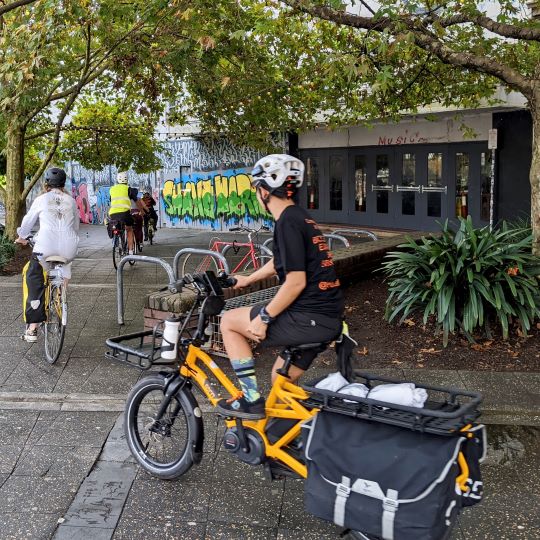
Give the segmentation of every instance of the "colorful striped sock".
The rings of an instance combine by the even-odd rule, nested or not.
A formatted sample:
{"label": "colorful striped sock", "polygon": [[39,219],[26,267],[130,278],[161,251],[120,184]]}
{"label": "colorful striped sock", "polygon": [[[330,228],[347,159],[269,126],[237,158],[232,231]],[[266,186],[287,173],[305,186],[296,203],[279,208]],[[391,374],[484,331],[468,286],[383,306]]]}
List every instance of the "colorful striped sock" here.
{"label": "colorful striped sock", "polygon": [[238,377],[240,386],[245,398],[247,402],[253,402],[260,398],[261,396],[258,389],[254,366],[254,362],[253,358],[246,358],[240,359],[231,360],[231,363],[237,377]]}

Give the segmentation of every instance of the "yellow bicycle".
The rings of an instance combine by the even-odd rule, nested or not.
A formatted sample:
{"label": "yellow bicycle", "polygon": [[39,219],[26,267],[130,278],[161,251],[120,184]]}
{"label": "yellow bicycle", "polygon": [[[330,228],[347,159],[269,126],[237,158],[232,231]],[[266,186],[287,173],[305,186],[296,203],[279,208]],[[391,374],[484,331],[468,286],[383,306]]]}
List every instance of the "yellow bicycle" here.
{"label": "yellow bicycle", "polygon": [[[178,330],[179,338],[175,355],[175,369],[156,372],[140,380],[132,389],[127,399],[124,415],[124,426],[127,443],[135,459],[148,473],[163,479],[176,479],[202,460],[204,433],[203,416],[192,390],[195,385],[214,407],[221,398],[236,398],[241,396],[241,392],[209,355],[199,347],[207,338],[204,332],[210,318],[220,313],[224,306],[222,287],[233,286],[233,281],[225,275],[218,278],[209,271],[204,274],[187,275],[175,286],[178,291],[185,285],[192,285],[197,292],[195,302]],[[317,395],[317,389],[307,386],[303,388],[289,381],[287,374],[295,355],[309,348],[325,349],[328,343],[313,343],[295,347],[289,346],[280,354],[285,361],[266,401],[266,418],[254,421],[225,418],[226,429],[223,439],[224,447],[245,463],[263,466],[269,479],[291,476],[297,478],[307,478],[307,472],[300,435],[302,425],[321,410],[331,410],[336,404],[328,392],[322,391]],[[107,358],[128,363],[144,370],[167,363],[161,356],[165,343],[162,331],[157,327],[152,330],[110,338],[106,342],[110,350],[106,354]],[[419,414],[399,412],[394,419],[386,408],[373,407],[358,400],[347,405],[348,411],[340,411],[355,417],[382,421],[399,425],[419,421]],[[437,432],[454,429],[453,417],[465,418],[467,411],[472,413],[478,401],[472,401],[458,416],[451,402],[453,412],[446,415],[450,420],[446,425],[444,412],[422,412],[426,417],[421,429],[427,432]],[[460,456],[461,473],[457,483],[464,489],[468,473],[467,465]],[[188,326],[195,316],[197,320],[196,328],[192,336],[186,337]],[[350,531],[353,538],[372,538],[356,531]],[[387,381],[391,380],[363,374],[368,379]]]}

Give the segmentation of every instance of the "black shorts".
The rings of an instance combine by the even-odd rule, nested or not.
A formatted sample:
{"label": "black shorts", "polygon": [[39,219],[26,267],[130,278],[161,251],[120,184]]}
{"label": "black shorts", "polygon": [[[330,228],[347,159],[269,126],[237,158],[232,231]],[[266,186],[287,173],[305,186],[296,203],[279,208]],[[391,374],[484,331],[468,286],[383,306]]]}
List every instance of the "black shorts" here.
{"label": "black shorts", "polygon": [[118,221],[122,222],[127,226],[133,226],[134,224],[133,216],[131,215],[131,211],[124,211],[126,212],[122,212],[111,214],[110,216],[110,220],[113,221]]}
{"label": "black shorts", "polygon": [[[316,314],[285,310],[268,326],[266,337],[260,344],[261,347],[295,346],[313,343],[331,342],[339,337],[342,327],[342,318],[338,316],[330,316],[322,314]],[[315,358],[321,351],[317,349],[303,351],[300,358],[295,359],[292,363],[297,367],[303,370],[307,370]],[[257,304],[252,307],[250,313],[251,321],[255,318],[264,304]]]}

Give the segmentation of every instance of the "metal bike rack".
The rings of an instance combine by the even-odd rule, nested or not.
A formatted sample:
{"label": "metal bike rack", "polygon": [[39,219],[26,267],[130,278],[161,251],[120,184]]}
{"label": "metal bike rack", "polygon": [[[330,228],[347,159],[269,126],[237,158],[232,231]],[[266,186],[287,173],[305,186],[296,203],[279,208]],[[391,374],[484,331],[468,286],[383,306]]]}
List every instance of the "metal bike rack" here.
{"label": "metal bike rack", "polygon": [[[323,236],[329,240],[328,244],[330,249],[332,248],[332,240],[342,242],[345,248],[351,247],[349,241],[343,236],[335,233],[335,232],[323,234]],[[268,246],[273,242],[273,238],[269,238],[263,243],[261,247],[263,247],[267,250],[272,254],[272,252]]]}
{"label": "metal bike rack", "polygon": [[332,234],[340,234],[344,233],[353,234],[364,234],[371,238],[374,241],[378,240],[378,238],[376,234],[370,231],[366,230],[359,229],[345,228],[341,228],[332,231]]}
{"label": "metal bike rack", "polygon": [[269,245],[273,243],[273,237],[271,237],[269,238],[263,242],[262,246],[267,249],[272,253],[272,251],[269,246]]}
{"label": "metal bike rack", "polygon": [[174,258],[173,263],[173,267],[175,280],[179,280],[178,271],[178,267],[180,259],[183,255],[190,254],[199,254],[209,256],[219,260],[223,266],[223,270],[228,274],[230,273],[229,265],[226,259],[223,254],[215,251],[205,249],[193,248],[183,248],[177,252]]}
{"label": "metal bike rack", "polygon": [[167,273],[169,280],[168,289],[171,293],[175,293],[179,292],[177,286],[177,280],[171,266],[161,258],[138,255],[127,255],[120,260],[117,271],[117,305],[118,325],[124,325],[124,301],[123,278],[123,270],[126,263],[130,261],[153,264],[162,266]]}
{"label": "metal bike rack", "polygon": [[334,240],[343,243],[343,244],[345,248],[349,248],[350,247],[350,243],[349,242],[345,237],[338,234],[332,233],[327,233],[323,235],[323,236],[328,239],[328,246],[331,250],[332,248],[333,242]]}

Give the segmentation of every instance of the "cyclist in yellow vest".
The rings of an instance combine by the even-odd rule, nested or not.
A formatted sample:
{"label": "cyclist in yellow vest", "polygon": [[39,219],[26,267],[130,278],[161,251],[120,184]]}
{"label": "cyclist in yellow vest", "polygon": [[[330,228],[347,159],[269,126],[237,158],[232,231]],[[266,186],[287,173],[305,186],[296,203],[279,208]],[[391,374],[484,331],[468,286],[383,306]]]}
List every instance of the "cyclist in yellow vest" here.
{"label": "cyclist in yellow vest", "polygon": [[109,216],[112,220],[124,222],[126,228],[129,253],[133,255],[134,245],[134,234],[133,229],[134,221],[131,213],[132,201],[137,202],[137,191],[128,186],[128,177],[127,172],[120,172],[117,176],[117,184],[110,188],[111,205],[109,212]]}

